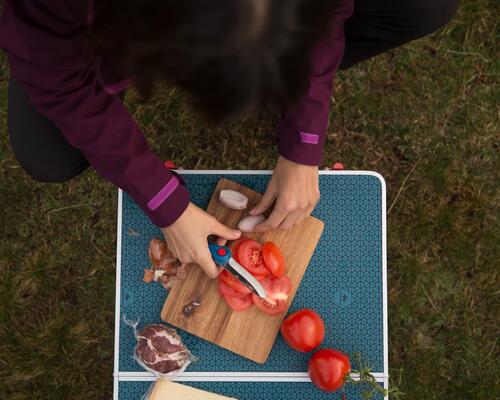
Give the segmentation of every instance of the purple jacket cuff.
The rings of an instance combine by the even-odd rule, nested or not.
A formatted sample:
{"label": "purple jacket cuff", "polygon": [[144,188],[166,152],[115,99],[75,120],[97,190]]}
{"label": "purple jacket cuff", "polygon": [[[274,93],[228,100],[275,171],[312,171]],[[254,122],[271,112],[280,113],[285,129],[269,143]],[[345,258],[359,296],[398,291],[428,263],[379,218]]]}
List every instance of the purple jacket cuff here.
{"label": "purple jacket cuff", "polygon": [[322,163],[323,151],[323,147],[325,135],[302,131],[295,126],[289,120],[282,119],[277,127],[276,138],[278,151],[280,155],[289,160],[300,164],[317,166]]}
{"label": "purple jacket cuff", "polygon": [[[161,228],[167,227],[173,224],[182,214],[186,209],[190,201],[190,197],[188,191],[182,183],[182,178],[175,189],[158,207],[153,210],[147,205],[142,206],[144,211],[155,225]],[[177,175],[175,173],[173,179],[177,179]]]}

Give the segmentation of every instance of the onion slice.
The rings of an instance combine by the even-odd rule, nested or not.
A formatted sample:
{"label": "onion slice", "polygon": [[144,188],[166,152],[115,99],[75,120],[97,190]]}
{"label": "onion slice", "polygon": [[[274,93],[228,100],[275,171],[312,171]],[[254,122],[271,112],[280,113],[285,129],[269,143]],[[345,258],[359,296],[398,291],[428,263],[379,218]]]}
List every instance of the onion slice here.
{"label": "onion slice", "polygon": [[257,215],[253,216],[247,216],[241,219],[238,224],[238,229],[239,229],[244,232],[252,232],[254,228],[265,220],[265,219],[264,215]]}
{"label": "onion slice", "polygon": [[223,189],[225,190],[221,190],[219,197],[219,201],[224,205],[229,208],[235,210],[241,210],[246,209],[248,202],[248,198],[242,193],[235,190],[227,189]]}

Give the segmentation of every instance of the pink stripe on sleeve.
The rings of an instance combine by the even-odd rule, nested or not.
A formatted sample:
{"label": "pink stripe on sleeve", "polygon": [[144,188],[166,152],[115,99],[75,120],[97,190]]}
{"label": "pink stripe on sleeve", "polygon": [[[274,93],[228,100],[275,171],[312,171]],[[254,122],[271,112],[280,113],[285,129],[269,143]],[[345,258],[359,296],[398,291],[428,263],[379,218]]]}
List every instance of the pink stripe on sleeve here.
{"label": "pink stripe on sleeve", "polygon": [[300,134],[301,141],[304,143],[314,144],[318,144],[319,140],[319,135],[301,131]]}
{"label": "pink stripe on sleeve", "polygon": [[179,182],[174,175],[163,188],[147,203],[148,208],[153,211],[157,209],[174,191],[178,186]]}

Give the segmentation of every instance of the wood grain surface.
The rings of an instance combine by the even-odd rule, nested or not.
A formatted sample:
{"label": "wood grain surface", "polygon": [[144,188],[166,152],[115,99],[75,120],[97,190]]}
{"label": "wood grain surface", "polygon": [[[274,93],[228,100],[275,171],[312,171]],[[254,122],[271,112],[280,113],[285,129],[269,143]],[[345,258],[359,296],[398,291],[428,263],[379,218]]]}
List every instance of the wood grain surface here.
{"label": "wood grain surface", "polygon": [[[188,278],[175,285],[170,291],[161,313],[161,317],[164,321],[233,352],[259,363],[264,363],[267,359],[278,334],[281,323],[286,313],[276,316],[269,316],[261,312],[255,307],[242,312],[233,312],[218,293],[217,281],[208,279],[200,268],[194,264],[188,266]],[[264,233],[253,233],[245,235],[260,242],[273,241],[280,247],[285,258],[287,273],[294,289],[287,305],[291,303],[323,230],[323,222],[313,217],[308,217],[305,221],[289,230],[277,230]],[[227,179],[221,179],[216,187],[206,211],[231,228],[235,228],[237,224],[259,200],[262,195]],[[237,211],[228,209],[219,202],[218,198],[221,189],[233,189],[244,193],[249,199],[247,210]],[[194,300],[198,300],[202,304],[187,318],[183,313],[183,307]]]}

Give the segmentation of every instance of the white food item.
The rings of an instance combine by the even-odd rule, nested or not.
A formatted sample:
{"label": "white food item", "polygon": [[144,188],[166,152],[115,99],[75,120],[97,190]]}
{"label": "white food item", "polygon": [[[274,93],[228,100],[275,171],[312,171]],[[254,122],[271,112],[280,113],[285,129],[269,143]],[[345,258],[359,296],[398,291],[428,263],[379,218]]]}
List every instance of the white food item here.
{"label": "white food item", "polygon": [[198,389],[163,379],[158,379],[153,388],[152,391],[147,398],[149,400],[237,400]]}
{"label": "white food item", "polygon": [[219,201],[228,208],[236,210],[241,210],[246,209],[248,202],[248,198],[242,193],[235,190],[227,189],[223,189],[225,190],[221,190],[219,197]]}
{"label": "white food item", "polygon": [[164,270],[159,270],[159,269],[154,271],[154,281],[158,281],[160,277],[164,275],[167,272]]}
{"label": "white food item", "polygon": [[264,215],[256,215],[254,216],[249,216],[245,217],[239,221],[238,225],[238,229],[239,229],[244,232],[252,232],[254,228],[265,220],[265,219]]}

